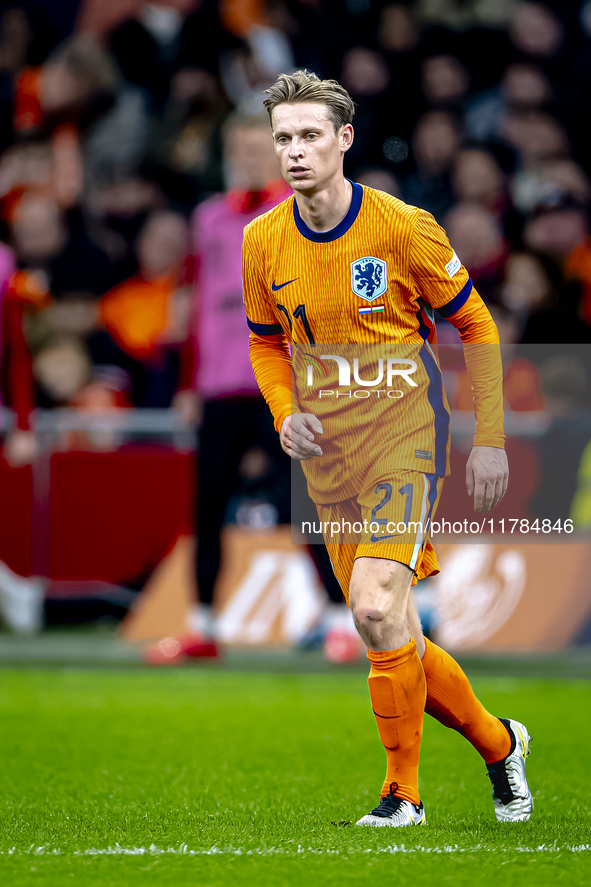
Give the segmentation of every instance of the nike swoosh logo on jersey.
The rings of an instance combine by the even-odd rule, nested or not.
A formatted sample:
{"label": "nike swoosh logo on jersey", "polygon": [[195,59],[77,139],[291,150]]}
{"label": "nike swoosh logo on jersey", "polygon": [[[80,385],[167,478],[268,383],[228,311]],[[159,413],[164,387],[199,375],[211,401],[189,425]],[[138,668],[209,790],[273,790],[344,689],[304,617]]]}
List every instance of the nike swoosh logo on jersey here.
{"label": "nike swoosh logo on jersey", "polygon": [[393,534],[377,537],[376,537],[374,533],[370,538],[370,542],[378,542],[391,538],[399,537],[404,534]]}
{"label": "nike swoosh logo on jersey", "polygon": [[296,278],[283,283],[277,285],[274,280],[272,284],[272,289],[274,292],[279,290],[293,282],[294,282],[300,278]]}

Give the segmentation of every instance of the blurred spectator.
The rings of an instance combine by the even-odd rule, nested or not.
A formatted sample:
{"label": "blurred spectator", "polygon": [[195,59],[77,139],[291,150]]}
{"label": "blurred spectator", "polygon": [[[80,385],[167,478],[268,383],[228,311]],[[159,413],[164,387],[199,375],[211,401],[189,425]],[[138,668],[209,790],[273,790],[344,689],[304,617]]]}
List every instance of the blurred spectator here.
{"label": "blurred spectator", "polygon": [[30,26],[24,9],[16,7],[2,9],[0,16],[0,153],[11,144],[13,136],[13,85],[14,79],[23,68],[27,59],[27,50],[32,38]]}
{"label": "blurred spectator", "polygon": [[476,204],[458,204],[449,211],[443,223],[451,243],[469,272],[476,287],[485,300],[494,299],[494,289],[498,283],[506,251],[506,244],[500,227],[494,216],[483,207]]}
{"label": "blurred spectator", "polygon": [[542,206],[527,220],[523,234],[524,243],[532,249],[549,257],[559,266],[564,277],[563,291],[554,306],[532,318],[526,331],[527,341],[591,342],[591,243],[589,239],[587,212],[580,204],[566,197],[558,207]]}
{"label": "blurred spectator", "polygon": [[263,92],[283,70],[289,72],[294,69],[293,53],[289,41],[281,31],[258,23],[252,24],[246,36],[246,45],[244,50],[231,53],[223,53],[220,59],[220,73],[224,89],[234,105],[241,113],[253,115],[263,111]]}
{"label": "blurred spectator", "polygon": [[408,203],[428,209],[439,222],[454,203],[450,177],[450,169],[459,146],[459,136],[458,127],[452,115],[443,111],[429,111],[420,118],[413,135],[413,143],[416,171],[408,177],[403,188],[404,198]]}
{"label": "blurred spectator", "polygon": [[376,33],[376,40],[379,47],[383,52],[389,67],[392,86],[392,123],[395,130],[409,140],[418,111],[424,105],[420,90],[421,76],[421,67],[424,53],[421,46],[421,31],[415,8],[404,4],[394,3],[385,5],[380,12]]}
{"label": "blurred spectator", "polygon": [[54,126],[67,120],[75,122],[78,127],[85,127],[110,105],[115,88],[115,70],[109,57],[92,39],[82,36],[74,36],[65,41],[56,48],[43,65],[25,67],[17,81],[14,102],[14,127],[16,131],[30,135],[42,129],[46,132]]}
{"label": "blurred spectator", "polygon": [[468,0],[464,2],[458,3],[447,0],[418,0],[417,4],[421,18],[430,23],[445,25],[455,29],[472,27],[482,24],[497,27],[501,25],[506,25],[511,21],[512,13],[516,5],[515,0]]}
{"label": "blurred spectator", "polygon": [[424,62],[422,68],[422,92],[428,104],[437,107],[456,111],[462,110],[463,102],[469,86],[469,76],[464,66],[459,59],[451,55],[438,55],[427,58]]}
{"label": "blurred spectator", "polygon": [[134,3],[128,8],[126,18],[112,34],[110,43],[122,75],[115,106],[93,129],[89,142],[89,175],[98,186],[111,185],[140,174],[158,184],[170,203],[188,213],[205,192],[221,188],[219,126],[230,107],[219,78],[221,64],[232,65],[237,53],[248,54],[247,43],[222,29],[215,6],[209,3],[196,9],[194,3],[180,0],[169,5]]}
{"label": "blurred spectator", "polygon": [[161,118],[153,125],[151,147],[144,167],[175,202],[189,212],[203,195],[221,190],[222,184],[222,168],[220,152],[221,126],[228,113],[230,106],[218,78],[211,72],[198,68],[183,68],[172,77],[170,94]]}
{"label": "blurred spectator", "polygon": [[116,3],[99,0],[81,0],[77,18],[77,27],[80,32],[93,34],[98,39],[102,38],[111,31],[116,29],[123,21],[140,15],[141,9],[143,4],[142,0],[126,0]]}
{"label": "blurred spectator", "polygon": [[512,113],[525,113],[529,111],[540,111],[549,103],[553,96],[553,91],[549,80],[540,67],[529,63],[515,62],[507,66],[498,87],[478,98],[469,105],[466,116],[466,128],[469,135],[477,140],[502,139],[507,117]]}
{"label": "blurred spectator", "polygon": [[151,211],[164,208],[167,204],[166,197],[158,185],[139,176],[125,174],[120,178],[116,175],[113,181],[106,180],[96,187],[89,189],[86,200],[88,227],[92,234],[93,241],[108,255],[110,282],[101,288],[101,294],[111,287],[133,275],[137,268],[135,245],[139,232]]}
{"label": "blurred spectator", "polygon": [[80,394],[90,378],[90,364],[87,353],[76,339],[63,338],[49,344],[38,352],[33,364],[35,378],[41,389],[44,406],[70,406]]}
{"label": "blurred spectator", "polygon": [[14,212],[12,229],[17,257],[22,265],[37,269],[47,269],[51,261],[59,255],[65,246],[67,237],[63,217],[56,201],[48,197],[37,197],[31,194],[24,197],[18,204]]}
{"label": "blurred spectator", "polygon": [[352,96],[361,97],[371,97],[383,94],[389,85],[389,76],[387,67],[382,56],[375,51],[361,47],[355,47],[348,50],[343,57],[342,68],[342,78],[343,84],[348,90]]}
{"label": "blurred spectator", "polygon": [[513,44],[525,54],[542,58],[549,58],[555,55],[564,43],[564,29],[561,22],[546,4],[525,2],[518,2],[515,7],[515,12],[511,23],[510,34]]}
{"label": "blurred spectator", "polygon": [[514,252],[509,256],[505,265],[504,281],[501,297],[502,304],[508,308],[518,325],[520,338],[531,315],[552,305],[556,300],[556,295],[547,270],[540,258],[532,253]]}
{"label": "blurred spectator", "polygon": [[175,57],[176,43],[182,27],[182,18],[178,10],[174,8],[142,3],[137,18],[130,18],[122,23],[110,36],[110,47],[118,66],[126,81],[139,87],[147,101],[149,110],[153,112],[161,108],[168,94],[169,84]]}
{"label": "blurred spectator", "polygon": [[53,161],[51,145],[47,142],[39,143],[25,143],[8,148],[0,157],[0,192],[1,210],[4,221],[9,221],[16,204],[27,191],[37,195],[48,196],[53,194]]}
{"label": "blurred spectator", "polygon": [[570,344],[591,342],[591,328],[581,317],[581,286],[578,280],[566,280],[559,265],[550,261],[548,265],[553,265],[555,269],[553,286],[548,297],[541,302],[538,308],[533,310],[526,321],[521,340],[525,344],[546,344],[557,343]]}
{"label": "blurred spectator", "polygon": [[353,46],[345,51],[341,65],[341,81],[351,95],[356,104],[356,125],[354,142],[347,154],[347,165],[353,168],[361,163],[380,163],[382,159],[382,147],[386,138],[391,135],[393,128],[398,131],[399,122],[391,119],[392,95],[389,90],[390,86],[390,75],[388,66],[382,54],[375,50],[360,46]]}
{"label": "blurred spectator", "polygon": [[64,213],[54,198],[27,192],[18,202],[12,213],[12,232],[16,255],[21,268],[28,273],[34,273],[44,280],[45,289],[56,297],[72,294],[91,298],[104,292],[116,279],[117,271],[106,254],[90,236],[86,219],[80,209],[74,208]]}
{"label": "blurred spectator", "polygon": [[504,211],[505,204],[502,172],[498,163],[492,154],[486,151],[477,149],[465,149],[458,152],[455,159],[452,175],[454,193],[459,202],[480,204],[489,211],[498,216]]}
{"label": "blurred spectator", "polygon": [[[234,53],[246,50],[245,38],[253,24],[261,23],[263,5],[255,0],[250,0],[249,4],[215,3],[209,2],[193,3],[182,29],[180,36],[177,64],[179,69],[199,67],[217,75],[221,61]],[[230,6],[235,13],[246,12],[246,19],[239,24],[235,21],[228,21],[231,17]]]}
{"label": "blurred spectator", "polygon": [[381,10],[377,34],[377,41],[386,52],[406,55],[416,49],[419,43],[421,34],[415,10],[409,5],[394,3],[387,5]]}
{"label": "blurred spectator", "polygon": [[126,371],[131,379],[133,405],[148,407],[168,407],[178,383],[179,350],[186,336],[187,291],[182,289],[184,263],[188,252],[187,229],[183,216],[162,209],[150,215],[140,232],[137,243],[138,273],[105,294],[99,305],[99,315],[104,328],[91,334],[88,343],[93,363],[97,365],[112,365]]}
{"label": "blurred spectator", "polygon": [[542,163],[533,169],[520,171],[514,176],[511,186],[511,191],[514,207],[525,215],[543,204],[557,206],[569,199],[582,206],[588,203],[591,197],[591,186],[588,178],[580,166],[572,160],[564,159]]}
{"label": "blurred spectator", "polygon": [[2,72],[8,71],[14,73],[20,71],[25,65],[27,58],[27,50],[32,38],[31,31],[25,10],[15,3],[13,6],[7,3],[0,17],[0,68]]}
{"label": "blurred spectator", "polygon": [[556,119],[549,115],[534,111],[530,111],[522,114],[513,114],[507,117],[503,125],[502,136],[509,145],[517,152],[521,165],[526,169],[537,166],[541,162],[558,159],[568,156],[570,150],[566,134],[562,126]]}
{"label": "blurred spectator", "polygon": [[401,197],[401,187],[395,176],[389,170],[379,167],[362,167],[356,174],[354,178],[356,182],[392,195],[399,198]]}
{"label": "blurred spectator", "polygon": [[508,65],[501,83],[501,91],[506,104],[510,109],[533,110],[541,109],[552,99],[552,87],[547,77],[541,69],[531,64],[521,62]]}
{"label": "blurred spectator", "polygon": [[560,260],[566,260],[579,245],[585,242],[587,235],[587,221],[586,214],[581,207],[567,204],[555,209],[551,206],[541,207],[527,220],[523,235],[526,245],[535,250]]}

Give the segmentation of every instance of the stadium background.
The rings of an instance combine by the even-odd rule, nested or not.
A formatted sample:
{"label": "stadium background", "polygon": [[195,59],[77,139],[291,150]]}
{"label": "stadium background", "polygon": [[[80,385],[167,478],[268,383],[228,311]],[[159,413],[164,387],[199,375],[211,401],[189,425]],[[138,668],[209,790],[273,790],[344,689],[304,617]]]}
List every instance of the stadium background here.
{"label": "stadium background", "polygon": [[[3,456],[0,460],[0,865],[3,883],[20,885],[174,883],[339,886],[398,876],[417,883],[489,884],[508,877],[523,885],[589,884],[589,699],[591,466],[589,392],[591,317],[590,175],[591,2],[526,3],[515,0],[425,0],[393,4],[362,0],[15,0],[0,10],[0,251]],[[310,630],[327,604],[311,556],[328,579],[315,548],[291,543],[285,477],[272,471],[258,448],[248,445],[225,509],[224,552],[216,594],[226,648],[222,662],[167,657],[180,668],[147,668],[141,652],[164,635],[171,654],[194,597],[193,560],[198,399],[192,393],[197,365],[201,213],[213,194],[230,191],[221,204],[239,216],[261,201],[232,178],[239,147],[231,126],[261,112],[262,91],[279,72],[301,66],[344,82],[357,104],[355,145],[346,162],[347,175],[427,208],[445,228],[497,322],[505,345],[507,429],[512,479],[498,518],[573,520],[577,532],[473,542],[458,532],[441,536],[442,581],[422,588],[417,599],[426,627],[458,656],[488,710],[525,721],[535,740],[528,775],[537,802],[532,821],[509,831],[494,824],[488,781],[477,758],[456,734],[425,718],[420,784],[430,826],[393,839],[389,829],[345,828],[375,803],[384,758],[369,709],[363,657],[339,666],[326,661]],[[471,434],[470,393],[449,324],[438,327],[453,415],[452,470],[440,512],[453,521],[472,516],[461,486]],[[225,307],[234,312],[241,297],[233,290]]]}
{"label": "stadium background", "polygon": [[[199,347],[199,233],[196,208],[224,189],[245,198],[231,170],[232,131],[222,154],[226,122],[262,113],[262,91],[280,71],[303,67],[342,81],[356,101],[356,140],[346,159],[346,174],[425,208],[441,222],[498,323],[513,373],[505,378],[510,454],[513,466],[511,489],[499,518],[574,518],[578,531],[588,525],[589,358],[585,346],[591,338],[591,243],[588,237],[590,139],[585,112],[591,92],[591,3],[450,2],[375,3],[368,0],[251,2],[39,2],[4,4],[0,42],[1,100],[0,191],[3,306],[3,386],[5,457],[0,463],[0,557],[17,576],[43,576],[47,625],[120,620],[178,539],[194,531],[195,369]],[[569,555],[564,583],[569,622],[557,631],[553,547],[514,548],[518,577],[508,580],[503,551],[464,550],[470,576],[482,583],[482,611],[491,610],[490,584],[496,585],[496,608],[513,615],[509,632],[492,643],[500,648],[555,648],[587,638],[588,601],[584,545]],[[289,518],[255,446],[246,453],[224,520],[248,530]],[[452,328],[442,323],[438,338],[450,347],[448,390],[455,413],[453,471],[441,509],[448,516],[467,516],[459,500],[467,441],[465,418],[471,399],[454,355]],[[308,612],[295,625],[230,633],[226,639],[294,640],[321,604],[311,591]],[[178,633],[184,621],[168,590],[158,590],[169,632]],[[436,595],[452,595],[448,585],[422,593],[424,616],[433,623]],[[464,623],[464,647],[478,647],[504,624],[500,615],[484,634],[471,636]],[[465,609],[468,584],[440,606],[443,614]],[[536,633],[528,626],[542,596],[549,619]],[[223,558],[240,586],[229,539]],[[184,597],[192,600],[190,570],[185,562]],[[149,621],[133,638],[154,632]],[[229,594],[223,581],[218,602]]]}

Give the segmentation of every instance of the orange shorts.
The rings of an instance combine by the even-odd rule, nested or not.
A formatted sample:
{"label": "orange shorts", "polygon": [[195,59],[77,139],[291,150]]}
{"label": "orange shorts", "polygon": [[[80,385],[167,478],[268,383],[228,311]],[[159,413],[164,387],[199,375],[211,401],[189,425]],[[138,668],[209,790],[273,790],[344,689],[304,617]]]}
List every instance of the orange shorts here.
{"label": "orange shorts", "polygon": [[373,557],[396,561],[406,565],[413,571],[412,585],[419,580],[439,573],[439,567],[434,549],[429,540],[428,532],[441,494],[444,477],[408,470],[400,470],[381,477],[373,477],[369,486],[357,497],[341,502],[316,505],[326,545],[335,575],[347,601],[351,576],[355,559],[361,557]]}

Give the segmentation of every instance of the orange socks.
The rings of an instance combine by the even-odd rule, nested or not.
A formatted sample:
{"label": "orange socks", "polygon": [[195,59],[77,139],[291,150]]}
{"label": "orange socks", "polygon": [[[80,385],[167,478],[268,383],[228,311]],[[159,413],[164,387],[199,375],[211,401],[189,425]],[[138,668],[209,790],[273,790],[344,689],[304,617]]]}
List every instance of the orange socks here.
{"label": "orange socks", "polygon": [[417,654],[415,641],[411,639],[409,643],[397,650],[381,652],[367,651],[371,666],[368,680],[370,695],[381,741],[386,750],[387,770],[381,796],[387,796],[391,783],[398,783],[393,793],[417,805],[420,801],[418,787],[418,770],[423,720],[423,710],[448,727],[455,729],[473,745],[488,765],[506,757],[510,753],[511,740],[507,730],[500,720],[489,713],[476,697],[464,672],[451,656],[425,638],[425,652],[422,662]]}
{"label": "orange socks", "polygon": [[388,795],[391,782],[399,785],[394,794],[415,804],[420,804],[418,785],[418,770],[426,692],[425,671],[416,650],[416,642],[412,639],[398,650],[381,652],[367,651],[371,666],[368,680],[370,695],[381,741],[385,748],[387,757],[387,771],[381,797]]}
{"label": "orange socks", "polygon": [[476,697],[466,676],[460,667],[450,655],[425,638],[425,652],[422,661],[427,687],[427,699],[424,711],[446,726],[455,729],[473,745],[487,764],[498,762],[510,753],[511,742],[507,729],[500,721],[486,710]]}

